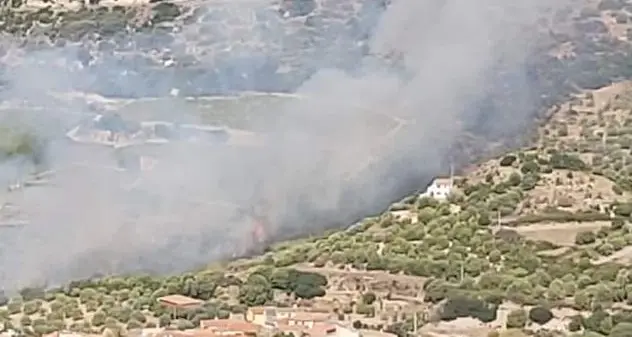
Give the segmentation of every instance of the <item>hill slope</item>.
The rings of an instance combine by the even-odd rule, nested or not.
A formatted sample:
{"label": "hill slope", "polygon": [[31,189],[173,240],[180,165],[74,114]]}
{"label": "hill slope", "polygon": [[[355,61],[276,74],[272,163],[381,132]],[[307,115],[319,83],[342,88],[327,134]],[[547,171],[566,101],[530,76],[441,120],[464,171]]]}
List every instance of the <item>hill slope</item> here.
{"label": "hill slope", "polygon": [[[535,54],[526,61],[532,98],[517,105],[515,98],[524,98],[520,81],[500,70],[492,78],[493,85],[464,132],[462,147],[455,150],[464,162],[515,144],[516,133],[526,124],[492,123],[506,111],[521,110],[516,115],[528,121],[537,116],[543,123],[530,146],[505,154],[465,172],[458,180],[458,189],[446,204],[413,195],[394,205],[388,211],[351,228],[301,240],[274,245],[263,256],[232,262],[176,276],[113,276],[73,282],[56,290],[38,286],[21,290],[19,298],[1,298],[6,307],[0,314],[5,327],[13,326],[40,334],[67,328],[87,332],[100,332],[106,327],[172,326],[183,330],[198,325],[202,319],[240,314],[249,306],[268,304],[312,306],[337,313],[341,321],[377,329],[384,327],[402,336],[412,330],[413,314],[423,323],[445,320],[454,323],[425,324],[423,331],[432,332],[464,330],[457,325],[468,323],[465,329],[474,334],[488,329],[481,321],[499,329],[524,327],[526,313],[520,311],[540,304],[539,312],[551,310],[554,318],[542,323],[547,330],[590,330],[609,335],[620,322],[631,322],[629,276],[627,264],[632,237],[629,226],[632,204],[628,204],[632,186],[628,173],[631,165],[629,132],[632,91],[626,82],[610,86],[609,81],[630,76],[628,36],[621,33],[628,26],[629,4],[608,0],[554,12],[554,22],[542,26],[551,29]],[[100,73],[95,55],[136,57],[150,55],[155,43],[148,42],[147,52],[109,53],[107,44],[86,42],[81,75]],[[166,294],[182,294],[205,300],[203,308],[180,313],[177,322],[155,300]],[[120,8],[103,10],[89,6],[79,11],[99,23],[94,29],[110,33],[103,16],[117,16],[117,22],[128,22]],[[153,59],[157,78],[168,79],[155,86],[139,85],[162,94],[171,93],[173,76],[170,66]],[[230,89],[187,83],[192,94],[248,89],[258,81],[230,82]],[[180,17],[179,5],[146,5],[165,10],[170,17]],[[198,62],[178,73],[184,79],[201,68]],[[173,38],[172,33],[157,34],[163,27],[148,26],[154,37]],[[132,88],[116,88],[128,95],[139,94]],[[93,89],[102,82],[76,82]],[[292,87],[279,79],[275,89]],[[43,9],[39,14],[49,19],[56,16]],[[217,69],[234,75],[232,65]],[[300,70],[291,79],[301,82]],[[529,329],[540,328],[531,321]],[[71,44],[81,39],[70,36]],[[125,43],[113,43],[124,50]],[[144,97],[156,92],[141,92]],[[142,32],[134,37],[142,41]]]}

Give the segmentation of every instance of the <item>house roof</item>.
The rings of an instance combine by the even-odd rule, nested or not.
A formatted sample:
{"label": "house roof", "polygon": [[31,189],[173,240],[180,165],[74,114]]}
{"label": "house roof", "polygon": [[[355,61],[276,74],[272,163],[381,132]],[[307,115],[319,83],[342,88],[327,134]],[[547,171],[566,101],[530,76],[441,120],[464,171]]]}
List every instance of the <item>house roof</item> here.
{"label": "house roof", "polygon": [[221,331],[226,332],[230,331],[249,332],[257,332],[260,327],[256,324],[241,320],[231,319],[215,319],[211,320],[204,320],[200,321],[200,325],[201,329],[208,329],[214,331]]}
{"label": "house roof", "polygon": [[57,331],[47,334],[43,335],[42,337],[93,337],[99,337],[103,335],[97,334],[84,334],[75,332],[63,331]]}
{"label": "house roof", "polygon": [[202,305],[203,301],[189,297],[177,294],[172,295],[168,295],[163,297],[157,298],[158,302],[168,305],[185,307]]}
{"label": "house roof", "polygon": [[303,332],[307,330],[307,328],[301,325],[290,325],[286,324],[277,324],[276,329],[278,332],[289,333],[294,333],[295,336],[301,336]]}
{"label": "house roof", "polygon": [[289,316],[290,321],[291,320],[298,321],[308,321],[323,322],[329,319],[329,314],[325,313],[303,312],[296,312]]}
{"label": "house roof", "polygon": [[326,336],[330,334],[335,333],[337,328],[336,325],[325,323],[315,323],[312,327],[312,328],[306,330],[305,333],[312,337],[319,337]]}
{"label": "house roof", "polygon": [[220,337],[211,331],[198,329],[194,329],[192,330],[181,331],[173,330],[165,330],[152,335],[152,337]]}
{"label": "house roof", "polygon": [[250,307],[248,310],[254,314],[263,314],[265,311],[266,307],[261,307],[262,306],[258,307]]}
{"label": "house roof", "polygon": [[452,183],[452,179],[448,177],[438,177],[433,181],[433,185],[434,184],[448,185]]}

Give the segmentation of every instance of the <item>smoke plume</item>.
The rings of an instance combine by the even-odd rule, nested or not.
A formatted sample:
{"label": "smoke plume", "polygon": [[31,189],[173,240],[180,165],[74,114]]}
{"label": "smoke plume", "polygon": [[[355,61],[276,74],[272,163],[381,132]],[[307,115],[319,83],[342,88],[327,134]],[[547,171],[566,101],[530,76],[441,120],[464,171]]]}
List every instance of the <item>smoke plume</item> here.
{"label": "smoke plume", "polygon": [[[2,110],[2,122],[27,128],[45,140],[45,157],[48,167],[55,172],[48,185],[29,187],[6,194],[5,202],[15,205],[30,221],[25,227],[2,229],[0,248],[1,283],[7,288],[46,283],[53,284],[96,274],[142,271],[172,273],[248,250],[252,219],[241,217],[235,206],[263,205],[270,221],[265,230],[269,236],[278,238],[349,225],[360,217],[375,214],[390,202],[422,187],[433,175],[446,174],[450,150],[464,133],[479,130],[491,137],[514,134],[527,126],[534,109],[528,106],[535,91],[526,76],[526,64],[536,40],[536,20],[548,12],[540,5],[561,6],[561,1],[448,0],[395,0],[387,4],[372,0],[338,1],[339,5],[355,8],[353,16],[337,18],[330,1],[324,0],[306,17],[286,17],[278,14],[277,5],[261,1],[221,3],[209,2],[198,10],[212,13],[216,21],[194,20],[175,33],[145,32],[116,36],[114,49],[152,50],[165,56],[158,65],[105,48],[90,49],[94,40],[40,49],[24,49],[20,42],[6,36],[3,100],[12,108]],[[188,101],[183,96],[236,94],[242,91],[290,92],[297,97],[252,109],[268,118],[253,120],[248,127],[258,133],[254,146],[206,146],[194,144],[143,145],[122,150],[73,143],[63,135],[72,127],[116,106],[138,97],[159,97],[158,103],[124,110],[123,119],[159,119],[177,122],[209,124],[209,118],[199,116],[199,104]],[[115,157],[119,152],[125,155],[151,155],[158,163],[151,171],[117,171]],[[182,66],[191,39],[218,40],[218,47],[207,53],[198,53],[196,66]],[[8,185],[31,170],[26,160],[14,160],[0,166],[0,180]],[[506,99],[517,104],[510,109],[485,109],[483,102],[510,81],[512,92]],[[229,29],[221,22],[252,22],[264,20],[249,30]],[[229,114],[218,104],[212,114]],[[174,61],[176,66],[162,65]]]}

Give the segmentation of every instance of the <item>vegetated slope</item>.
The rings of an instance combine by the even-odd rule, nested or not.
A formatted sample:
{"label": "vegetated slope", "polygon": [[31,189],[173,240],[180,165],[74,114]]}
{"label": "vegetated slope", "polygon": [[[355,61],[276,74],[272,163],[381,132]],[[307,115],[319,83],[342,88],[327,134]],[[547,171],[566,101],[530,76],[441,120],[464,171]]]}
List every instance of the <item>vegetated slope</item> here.
{"label": "vegetated slope", "polygon": [[[26,288],[20,291],[22,298],[12,298],[0,315],[5,323],[42,333],[66,327],[74,330],[95,332],[107,327],[173,326],[182,329],[197,325],[199,320],[242,312],[249,306],[268,304],[303,306],[338,312],[341,321],[368,328],[384,327],[401,335],[412,329],[412,315],[418,315],[422,331],[447,333],[462,330],[464,335],[491,329],[480,322],[489,322],[494,329],[522,329],[528,321],[530,329],[559,330],[564,333],[582,328],[612,336],[632,321],[628,284],[632,280],[625,260],[617,255],[631,247],[629,188],[626,178],[632,162],[627,139],[631,114],[632,83],[620,83],[594,91],[586,91],[553,111],[548,123],[539,128],[539,139],[533,146],[511,152],[480,165],[457,178],[458,189],[448,201],[443,203],[414,195],[392,205],[389,211],[364,221],[348,230],[331,232],[326,235],[276,245],[261,257],[238,261],[176,276],[157,277],[140,275],[118,276],[74,282],[57,289]],[[176,293],[204,299],[206,303],[203,308],[180,313],[180,319],[173,321],[165,309],[156,304],[156,297]],[[502,227],[496,223],[497,211],[501,215]],[[433,325],[428,321],[451,321]]]}
{"label": "vegetated slope", "polygon": [[[625,307],[629,279],[625,268],[599,259],[627,245],[627,225],[621,217],[629,217],[627,205],[614,202],[627,200],[626,174],[617,167],[624,137],[612,137],[626,129],[625,109],[613,110],[598,102],[601,92],[595,92],[592,99],[585,95],[585,102],[570,109],[564,104],[551,116],[534,148],[517,152],[484,165],[459,183],[461,191],[446,205],[413,196],[394,206],[393,211],[365,221],[353,230],[276,246],[263,258],[233,264],[222,270],[210,270],[169,277],[130,276],[75,282],[63,288],[45,291],[33,288],[22,291],[24,305],[16,298],[0,316],[23,328],[46,332],[68,326],[75,330],[99,331],[106,321],[110,326],[119,323],[132,327],[171,323],[163,308],[155,304],[155,298],[168,293],[180,293],[209,300],[202,310],[182,313],[183,320],[172,323],[186,329],[205,317],[226,316],[230,311],[243,312],[244,306],[276,301],[294,301],[280,293],[293,293],[299,297],[320,299],[333,302],[333,297],[341,302],[339,311],[372,326],[391,325],[391,329],[401,333],[410,327],[410,314],[426,310],[417,302],[436,303],[459,294],[485,301],[459,302],[453,299],[441,316],[446,319],[461,315],[454,305],[478,309],[467,313],[485,321],[495,320],[495,306],[503,299],[522,305],[532,305],[544,300],[555,307],[574,307],[578,309]],[[629,75],[625,53],[629,47],[627,41],[611,41],[608,31],[602,31],[604,16],[594,12],[581,12],[570,22],[583,29],[571,29],[560,38],[574,54],[569,57],[535,55],[529,68],[533,77],[536,108],[559,102],[578,87],[596,88],[616,77]],[[565,240],[566,249],[558,249],[556,238],[553,243],[525,241],[519,234],[530,235],[526,223],[547,222],[604,221],[593,225],[602,229],[593,236],[583,232],[577,239],[579,246]],[[582,323],[587,329],[607,333],[616,323],[629,320],[629,314],[620,311],[613,318],[601,310]],[[509,81],[499,77],[498,86],[483,106],[488,112],[511,108],[511,85],[499,90]],[[473,135],[482,138],[489,130],[494,139],[508,131],[493,129],[493,123],[472,124]],[[285,268],[302,263],[311,263],[310,270],[329,275],[327,290],[322,277],[312,274],[299,274]],[[517,226],[515,231],[504,228],[492,231],[496,211],[500,212],[505,225]],[[520,327],[524,320],[519,310],[506,318],[509,327]],[[400,321],[404,310],[394,309],[398,297],[408,312],[405,322],[393,322],[392,316],[397,314]],[[597,129],[602,122],[614,131],[604,137]],[[244,267],[259,267],[255,275],[247,276]],[[479,153],[486,143],[465,146]],[[382,309],[379,303],[394,304],[390,309]],[[576,318],[569,328],[575,329],[579,323]],[[373,302],[369,293],[375,294],[380,301]],[[563,131],[562,121],[569,130]]]}

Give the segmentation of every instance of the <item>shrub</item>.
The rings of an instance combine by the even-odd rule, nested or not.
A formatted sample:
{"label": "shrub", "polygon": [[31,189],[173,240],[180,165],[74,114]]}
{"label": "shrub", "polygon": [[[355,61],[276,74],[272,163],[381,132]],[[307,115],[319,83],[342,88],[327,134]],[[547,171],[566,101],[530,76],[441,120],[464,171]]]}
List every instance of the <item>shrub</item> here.
{"label": "shrub", "polygon": [[512,154],[504,156],[501,160],[500,159],[499,165],[503,167],[511,166],[517,159],[518,158],[514,155],[510,155]]}
{"label": "shrub", "polygon": [[91,323],[93,326],[98,327],[102,326],[106,323],[107,315],[102,311],[99,311],[95,312],[92,318]]}
{"label": "shrub", "polygon": [[524,163],[521,168],[521,172],[524,174],[533,173],[538,173],[540,170],[540,168],[538,164],[534,161],[529,161],[525,163]]}
{"label": "shrub", "polygon": [[27,315],[23,315],[20,319],[20,324],[22,327],[26,327],[31,325],[32,323],[31,318]]}
{"label": "shrub", "polygon": [[443,305],[440,312],[440,320],[449,321],[462,317],[469,317],[476,318],[484,322],[490,322],[496,319],[497,311],[497,306],[489,304],[477,299],[459,296],[450,298]]}
{"label": "shrub", "polygon": [[7,305],[7,309],[10,314],[16,314],[21,312],[22,310],[22,302],[20,301],[21,302],[13,301],[13,300]]}
{"label": "shrub", "polygon": [[594,232],[590,231],[584,231],[576,234],[575,243],[579,245],[585,245],[594,243],[596,240],[596,236]]}
{"label": "shrub", "polygon": [[632,204],[628,203],[621,203],[623,204],[618,204],[614,206],[613,211],[616,215],[624,217],[629,217],[632,213]]}
{"label": "shrub", "polygon": [[140,322],[136,320],[133,319],[129,321],[126,327],[128,330],[139,329],[143,328],[143,324]]}
{"label": "shrub", "polygon": [[508,314],[506,324],[506,328],[510,329],[513,328],[517,328],[521,329],[525,327],[527,320],[527,313],[522,309],[515,309],[517,310],[513,310]]}
{"label": "shrub", "polygon": [[41,302],[35,301],[30,301],[23,304],[23,312],[28,315],[30,315],[34,314],[39,310],[41,306]]}
{"label": "shrub", "polygon": [[375,294],[372,292],[367,292],[362,295],[362,302],[369,305],[373,304],[377,298]]}
{"label": "shrub", "polygon": [[624,227],[625,223],[625,221],[624,220],[620,218],[617,218],[611,221],[611,229],[616,230],[618,230]]}
{"label": "shrub", "polygon": [[533,307],[529,312],[529,319],[534,322],[538,324],[543,325],[549,322],[553,317],[553,316],[552,312],[548,309],[541,307]]}
{"label": "shrub", "polygon": [[575,332],[581,330],[582,326],[582,316],[580,315],[576,315],[572,316],[568,325],[568,328],[570,332]]}
{"label": "shrub", "polygon": [[508,182],[509,185],[515,187],[515,186],[519,186],[522,180],[522,176],[518,173],[517,172],[513,172],[509,177],[507,182]]}
{"label": "shrub", "polygon": [[375,315],[375,309],[373,306],[363,303],[361,303],[357,305],[356,309],[356,313],[360,315],[363,315],[367,317],[374,317]]}
{"label": "shrub", "polygon": [[632,336],[632,323],[628,322],[622,322],[615,325],[610,332],[609,337],[627,337]]}
{"label": "shrub", "polygon": [[553,169],[563,169],[574,170],[578,171],[585,170],[587,167],[586,163],[582,161],[579,157],[575,155],[565,154],[556,153],[551,156],[550,163]]}
{"label": "shrub", "polygon": [[183,331],[183,330],[187,330],[195,328],[195,327],[191,321],[184,319],[179,319],[177,323],[177,329]]}
{"label": "shrub", "polygon": [[166,314],[162,315],[158,318],[158,325],[161,327],[166,327],[170,325],[171,323],[171,319],[170,315]]}

